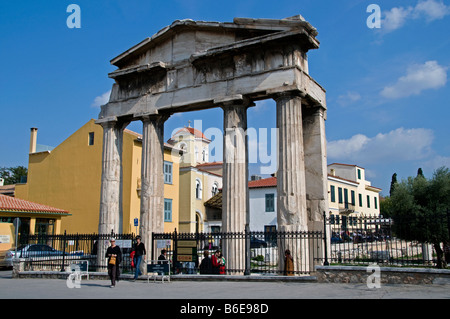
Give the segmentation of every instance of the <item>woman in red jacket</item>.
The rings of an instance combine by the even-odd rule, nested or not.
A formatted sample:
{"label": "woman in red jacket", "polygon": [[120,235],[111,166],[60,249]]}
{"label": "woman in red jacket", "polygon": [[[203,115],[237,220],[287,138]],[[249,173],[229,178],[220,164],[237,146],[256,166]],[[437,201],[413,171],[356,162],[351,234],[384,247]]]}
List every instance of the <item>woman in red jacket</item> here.
{"label": "woman in red jacket", "polygon": [[220,251],[221,250],[216,250],[216,252],[212,255],[211,259],[213,267],[213,274],[225,274],[225,266],[224,259]]}

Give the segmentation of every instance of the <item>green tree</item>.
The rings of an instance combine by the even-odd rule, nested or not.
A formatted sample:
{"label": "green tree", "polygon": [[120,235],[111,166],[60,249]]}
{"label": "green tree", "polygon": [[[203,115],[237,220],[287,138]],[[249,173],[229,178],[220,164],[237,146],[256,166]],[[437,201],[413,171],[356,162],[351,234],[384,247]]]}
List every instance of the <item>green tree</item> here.
{"label": "green tree", "polygon": [[448,243],[449,239],[449,233],[447,217],[447,211],[450,207],[450,170],[444,166],[435,171],[432,178],[428,180],[422,175],[418,174],[415,178],[411,177],[397,184],[391,198],[391,212],[394,223],[394,230],[399,237],[408,240],[416,240],[423,243],[430,243],[434,246],[437,256],[437,267],[442,268],[444,264],[443,261],[443,252],[440,243]]}
{"label": "green tree", "polygon": [[417,174],[417,176],[421,176],[424,177],[422,168],[419,168]]}
{"label": "green tree", "polygon": [[8,168],[6,167],[0,168],[0,178],[4,178],[4,184],[7,185],[16,184],[21,182],[22,177],[26,177],[27,175],[27,168],[23,166],[18,166],[14,167],[10,167]]}
{"label": "green tree", "polygon": [[390,191],[389,195],[392,196],[396,185],[397,185],[398,181],[397,183],[397,174],[395,173],[392,175],[390,187]]}

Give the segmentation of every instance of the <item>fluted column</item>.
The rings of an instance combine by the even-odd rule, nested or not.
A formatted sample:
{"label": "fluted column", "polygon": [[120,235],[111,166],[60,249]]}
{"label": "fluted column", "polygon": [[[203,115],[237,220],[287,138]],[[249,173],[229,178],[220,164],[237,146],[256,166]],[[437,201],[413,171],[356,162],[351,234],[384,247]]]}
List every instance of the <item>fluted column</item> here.
{"label": "fluted column", "polygon": [[[308,218],[308,229],[311,231],[323,231],[323,213],[328,211],[328,204],[327,161],[326,147],[325,124],[326,110],[320,106],[305,109],[303,113],[303,132],[305,159],[306,181],[307,194],[306,192]],[[315,251],[317,260],[310,256],[310,264],[312,268],[317,264],[322,264],[317,261],[324,259],[325,250],[321,247],[313,247],[314,243],[311,241],[310,252]]]}
{"label": "fluted column", "polygon": [[[109,234],[112,232],[117,233],[120,231],[121,197],[121,158],[123,129],[125,125],[115,119],[103,120],[97,121],[103,128],[102,172],[100,198],[99,224],[98,229],[99,234]],[[104,256],[110,241],[106,240],[104,241],[99,241],[97,254],[99,266],[104,264]]]}
{"label": "fluted column", "polygon": [[[277,185],[277,219],[280,232],[303,231],[308,231],[307,222],[305,170],[303,142],[302,115],[302,98],[292,93],[282,93],[274,97],[276,104],[276,111],[278,135],[278,145],[279,149],[278,158]],[[284,266],[284,253],[285,249],[289,249],[294,259],[294,270],[298,271],[308,268],[308,248],[299,240],[287,240],[288,236],[286,239],[281,238],[279,245],[280,271]]]}
{"label": "fluted column", "polygon": [[[224,156],[223,167],[223,188],[222,211],[222,221],[223,231],[229,233],[244,233],[246,224],[248,223],[248,159],[246,133],[247,127],[247,110],[248,104],[232,103],[225,103],[222,107],[224,111],[224,137],[223,152]],[[245,268],[245,241],[230,238],[224,241],[223,249],[223,253],[227,261],[227,270],[233,274]]]}
{"label": "fluted column", "polygon": [[163,140],[164,130],[164,123],[169,116],[162,115],[147,116],[142,118],[143,125],[142,148],[141,179],[140,228],[140,234],[144,243],[147,248],[147,253],[150,259],[152,249],[151,245],[153,233],[162,233],[164,230],[164,197],[163,150],[164,144]]}
{"label": "fluted column", "polygon": [[325,124],[325,110],[321,107],[313,107],[305,110],[303,116],[303,137],[304,141],[306,185],[307,191],[306,195],[309,224],[309,230],[323,230],[323,212],[328,212],[327,179],[327,160],[326,147]]}
{"label": "fluted column", "polygon": [[99,234],[109,234],[113,230],[116,234],[119,230],[120,208],[121,164],[122,136],[123,131],[117,121],[113,120],[99,123],[103,128],[103,141],[102,164],[101,195],[100,203],[99,226]]}

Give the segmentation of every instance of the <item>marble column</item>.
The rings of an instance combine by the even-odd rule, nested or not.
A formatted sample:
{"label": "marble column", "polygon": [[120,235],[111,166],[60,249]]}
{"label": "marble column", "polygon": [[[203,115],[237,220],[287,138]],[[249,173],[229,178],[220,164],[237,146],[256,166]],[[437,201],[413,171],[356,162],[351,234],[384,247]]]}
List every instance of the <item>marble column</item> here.
{"label": "marble column", "polygon": [[99,228],[99,234],[110,234],[113,230],[115,233],[119,232],[120,208],[121,169],[122,134],[123,130],[116,120],[111,120],[97,123],[103,126],[103,141],[102,164],[101,194],[100,203]]}
{"label": "marble column", "polygon": [[303,130],[305,165],[306,186],[307,190],[306,196],[309,225],[309,230],[323,230],[323,212],[328,212],[327,173],[327,160],[326,147],[325,124],[325,110],[321,107],[306,108],[303,113]]}
{"label": "marble column", "polygon": [[[228,232],[231,237],[231,233],[244,234],[246,225],[249,221],[248,196],[248,157],[246,132],[247,128],[247,110],[248,104],[233,102],[223,104],[224,116],[223,173],[222,226],[224,232]],[[242,271],[245,267],[245,241],[234,237],[223,241],[223,253],[227,261],[227,268],[230,274],[242,273]]]}
{"label": "marble column", "polygon": [[[327,163],[325,125],[326,110],[320,106],[303,109],[303,132],[305,159],[305,165],[306,187],[307,190],[306,197],[308,216],[308,227],[309,231],[323,231],[324,224],[323,221],[323,213],[328,211],[328,198]],[[323,245],[317,245],[322,242],[310,241],[310,251],[315,253],[316,261],[310,255],[310,264],[313,268],[319,259],[323,260],[325,252]],[[332,232],[327,230],[328,234]]]}
{"label": "marble column", "polygon": [[[99,223],[98,230],[99,234],[111,234],[111,232],[117,233],[120,231],[121,197],[121,157],[123,137],[123,128],[126,126],[115,118],[114,119],[100,120],[95,122],[103,127],[103,141],[102,164],[101,193],[100,200]],[[98,241],[98,249],[97,253],[99,266],[104,264],[104,255],[109,244],[108,240]]]}
{"label": "marble column", "polygon": [[164,123],[168,117],[164,115],[154,115],[142,117],[143,126],[142,147],[141,180],[140,226],[140,234],[147,249],[148,258],[152,258],[152,249],[151,245],[153,233],[162,233],[164,230],[164,185],[163,164],[164,158],[163,151],[164,143],[163,139],[164,135]]}
{"label": "marble column", "polygon": [[[276,117],[278,133],[278,153],[277,190],[277,215],[278,227],[280,232],[299,232],[308,230],[308,224],[306,200],[305,164],[304,159],[302,117],[302,98],[294,93],[290,92],[277,94],[274,98],[276,102]],[[299,240],[287,240],[288,237],[280,239],[279,246],[280,270],[284,269],[284,253],[285,249],[289,249],[294,259],[294,270],[299,271],[308,268],[308,248]]]}

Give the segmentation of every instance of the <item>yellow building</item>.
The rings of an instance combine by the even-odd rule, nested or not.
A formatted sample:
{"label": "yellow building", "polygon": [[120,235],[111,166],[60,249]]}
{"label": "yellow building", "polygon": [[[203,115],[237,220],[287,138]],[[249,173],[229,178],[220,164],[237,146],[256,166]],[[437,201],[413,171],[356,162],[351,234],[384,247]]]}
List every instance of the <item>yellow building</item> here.
{"label": "yellow building", "polygon": [[[64,209],[72,215],[61,220],[61,232],[74,233],[98,233],[102,159],[103,129],[92,119],[84,125],[54,149],[38,152],[35,147],[37,130],[32,130],[27,182],[16,186],[16,197]],[[123,181],[122,190],[123,194],[120,231],[124,233],[138,232],[140,228],[134,226],[134,218],[140,218],[140,189],[142,138],[140,134],[125,129],[123,135],[122,167]],[[179,187],[179,164],[180,154],[171,146],[166,143],[164,148],[165,196],[165,211],[160,213],[165,215],[164,231],[172,231],[178,227]]]}
{"label": "yellow building", "polygon": [[[18,236],[25,234],[35,235],[59,233],[62,219],[70,215],[68,211],[36,203],[13,197],[0,194],[0,252],[7,250],[15,246],[15,228],[13,223],[16,218],[20,219],[18,230]],[[1,253],[0,255],[0,267],[2,263]]]}

